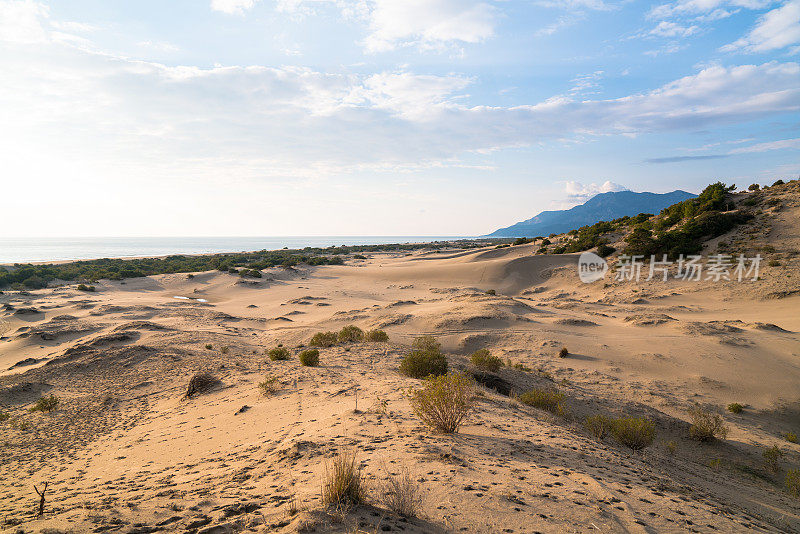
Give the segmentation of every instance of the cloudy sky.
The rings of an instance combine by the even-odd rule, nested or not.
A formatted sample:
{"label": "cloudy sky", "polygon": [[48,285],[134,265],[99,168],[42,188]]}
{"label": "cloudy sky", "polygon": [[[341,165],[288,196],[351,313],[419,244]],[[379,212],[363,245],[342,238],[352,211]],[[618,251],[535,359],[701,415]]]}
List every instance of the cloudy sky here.
{"label": "cloudy sky", "polygon": [[4,221],[0,236],[183,235],[477,235],[530,217],[542,210],[571,206],[598,192],[622,189],[663,192],[679,188],[695,192],[716,179],[744,185],[800,175],[800,0],[500,0],[53,0],[0,0],[0,180]]}

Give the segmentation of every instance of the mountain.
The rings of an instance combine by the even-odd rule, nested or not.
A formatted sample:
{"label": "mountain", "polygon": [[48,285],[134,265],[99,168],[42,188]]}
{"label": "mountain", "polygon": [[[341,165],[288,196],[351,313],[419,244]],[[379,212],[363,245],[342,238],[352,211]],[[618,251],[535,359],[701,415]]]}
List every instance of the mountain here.
{"label": "mountain", "polygon": [[657,214],[660,210],[674,204],[697,196],[679,189],[671,192],[662,194],[643,192],[626,191],[602,193],[593,197],[583,204],[566,210],[544,211],[532,218],[492,232],[486,237],[526,237],[547,236],[553,233],[562,233],[604,220],[611,220],[625,216],[633,216],[642,213]]}

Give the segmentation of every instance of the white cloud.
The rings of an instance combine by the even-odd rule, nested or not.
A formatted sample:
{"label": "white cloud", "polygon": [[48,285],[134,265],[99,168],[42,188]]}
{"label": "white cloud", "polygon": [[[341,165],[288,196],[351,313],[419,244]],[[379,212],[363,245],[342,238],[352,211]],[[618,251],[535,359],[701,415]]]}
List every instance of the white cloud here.
{"label": "white cloud", "polygon": [[425,48],[438,48],[453,43],[476,43],[493,36],[498,11],[488,3],[474,0],[374,0],[369,17],[370,33],[364,41],[365,48],[371,52],[379,52],[393,49],[402,46],[416,45]]}
{"label": "white cloud", "polygon": [[679,0],[669,4],[663,4],[656,6],[649,12],[648,17],[656,19],[664,19],[676,16],[698,16],[710,20],[714,20],[727,17],[732,14],[731,9],[742,8],[754,10],[765,8],[774,3],[774,0]]}
{"label": "white cloud", "polygon": [[567,202],[571,204],[582,203],[601,193],[624,191],[628,190],[628,188],[620,184],[610,181],[606,181],[601,184],[592,183],[586,184],[576,181],[565,181],[565,193],[567,198]]}
{"label": "white cloud", "polygon": [[47,41],[47,33],[40,20],[47,15],[48,11],[46,6],[32,0],[13,0],[0,2],[0,42],[9,42],[25,44],[41,43]]}
{"label": "white cloud", "polygon": [[244,12],[253,8],[257,0],[211,0],[211,8],[214,10],[229,14],[243,14]]}
{"label": "white cloud", "polygon": [[661,21],[657,26],[648,32],[648,35],[660,37],[677,37],[686,38],[699,32],[699,27],[695,25],[685,26],[669,21]]}
{"label": "white cloud", "polygon": [[[744,37],[731,44],[722,47],[721,51],[733,51],[741,49],[751,53],[766,52],[783,48],[800,43],[800,0],[790,0],[780,7],[770,11],[760,17],[754,28]],[[791,52],[797,52],[799,48],[795,47]]]}
{"label": "white cloud", "polygon": [[728,154],[760,153],[773,150],[792,149],[796,149],[800,148],[800,138],[796,138],[792,139],[788,139],[761,143],[760,143],[731,150]]}

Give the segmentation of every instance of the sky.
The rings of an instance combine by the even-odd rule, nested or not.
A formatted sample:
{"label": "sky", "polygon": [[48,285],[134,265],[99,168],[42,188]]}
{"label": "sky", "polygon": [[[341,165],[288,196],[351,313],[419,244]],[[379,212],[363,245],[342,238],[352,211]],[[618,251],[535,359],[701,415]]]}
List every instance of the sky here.
{"label": "sky", "polygon": [[4,237],[66,236],[481,235],[528,218],[543,210],[568,208],[600,192],[623,190],[665,192],[677,189],[698,192],[710,182],[767,184],[800,175],[800,0],[213,0],[0,0],[0,187]]}

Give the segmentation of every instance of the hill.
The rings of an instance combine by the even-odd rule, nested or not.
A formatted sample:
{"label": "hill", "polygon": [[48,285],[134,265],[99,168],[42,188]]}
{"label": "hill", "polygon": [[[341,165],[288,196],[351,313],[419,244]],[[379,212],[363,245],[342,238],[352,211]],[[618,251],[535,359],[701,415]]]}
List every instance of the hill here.
{"label": "hill", "polygon": [[685,191],[678,190],[661,194],[654,193],[626,191],[603,193],[596,195],[583,204],[566,210],[544,211],[532,218],[492,232],[487,237],[528,237],[545,236],[564,232],[603,220],[607,220],[644,213],[657,213],[668,206],[697,196]]}

